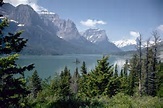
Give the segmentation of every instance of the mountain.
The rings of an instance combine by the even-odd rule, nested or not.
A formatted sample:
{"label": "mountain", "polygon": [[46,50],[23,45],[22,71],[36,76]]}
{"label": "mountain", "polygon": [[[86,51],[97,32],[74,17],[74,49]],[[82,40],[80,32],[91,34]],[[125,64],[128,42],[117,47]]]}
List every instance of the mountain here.
{"label": "mountain", "polygon": [[97,39],[95,43],[92,42],[88,40],[83,36],[80,34],[74,22],[68,19],[69,20],[61,19],[57,14],[45,11],[43,11],[40,13],[35,12],[31,6],[27,5],[20,5],[16,7],[15,7],[10,4],[7,3],[0,7],[0,14],[4,15],[5,17],[9,18],[10,22],[10,27],[6,29],[5,28],[6,32],[13,32],[17,31],[24,30],[23,34],[21,36],[26,39],[28,39],[28,41],[27,46],[23,52],[25,54],[62,54],[91,53],[99,53],[97,54],[103,53],[107,53],[116,51],[120,51],[119,50],[114,44],[109,42],[107,38],[105,38],[100,42],[102,38]]}
{"label": "mountain", "polygon": [[89,41],[94,44],[98,46],[98,48],[100,48],[104,54],[105,53],[117,52],[121,51],[120,49],[116,47],[113,43],[110,42],[107,35],[105,30],[95,29],[87,29],[86,31],[82,33],[83,38],[84,37]]}
{"label": "mountain", "polygon": [[42,12],[40,15],[42,20],[43,19],[49,27],[49,25],[52,26],[49,24],[53,24],[53,27],[54,25],[57,31],[57,36],[65,40],[70,42],[74,42],[74,40],[77,41],[79,41],[77,40],[83,41],[80,39],[81,37],[76,27],[76,26],[73,21],[72,21],[68,19],[68,20],[61,19],[60,20],[59,15],[55,14],[52,14],[48,12],[44,13],[46,12]]}
{"label": "mountain", "polygon": [[136,40],[128,39],[124,40],[114,41],[112,42],[119,48],[124,51],[129,51],[136,50]]}
{"label": "mountain", "polygon": [[2,15],[6,17],[8,17],[11,12],[15,9],[15,7],[8,3],[3,4],[0,8],[0,15]]}
{"label": "mountain", "polygon": [[74,22],[68,19],[69,20],[65,20],[58,17],[60,16],[56,14],[43,11],[40,15],[41,17],[47,25],[53,24],[53,26],[55,26],[57,34],[58,37],[68,42],[77,47],[82,51],[88,53],[99,53],[102,51],[98,49],[97,49],[95,45],[90,42],[82,36],[80,34]]}
{"label": "mountain", "polygon": [[33,8],[28,5],[21,5],[17,6],[10,14],[9,17],[14,20],[20,22],[18,23],[22,23],[26,25],[27,26],[44,25],[43,24],[39,16],[33,9]]}
{"label": "mountain", "polygon": [[[2,7],[0,10],[0,12],[5,11],[4,13],[7,13],[11,23],[9,29],[11,30],[10,32],[14,31],[24,30],[22,37],[28,39],[28,43],[26,49],[25,47],[24,53],[29,54],[56,54],[75,53],[81,53],[78,49],[78,48],[65,41],[57,36],[55,28],[51,28],[50,26],[46,26],[46,25],[40,17],[38,13],[37,13],[28,5],[20,5],[18,6],[13,8],[13,10],[9,12]],[[11,5],[9,4],[4,4],[7,5]],[[12,26],[11,25],[12,23]],[[24,26],[21,26],[22,25]],[[11,29],[12,28],[12,31]]]}
{"label": "mountain", "polygon": [[76,27],[76,26],[73,21],[72,21],[68,19],[68,20],[61,19],[60,20],[59,15],[45,11],[44,11],[40,13],[41,19],[43,19],[45,23],[49,26],[51,24],[53,24],[57,29],[57,33],[58,37],[59,37],[67,41],[77,40],[77,39],[81,38],[81,37]]}

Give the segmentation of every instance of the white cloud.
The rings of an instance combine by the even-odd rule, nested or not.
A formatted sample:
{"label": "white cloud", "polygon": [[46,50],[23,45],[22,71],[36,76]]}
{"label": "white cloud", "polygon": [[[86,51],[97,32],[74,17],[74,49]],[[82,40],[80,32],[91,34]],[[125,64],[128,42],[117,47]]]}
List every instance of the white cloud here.
{"label": "white cloud", "polygon": [[18,6],[20,4],[27,4],[31,6],[34,10],[38,12],[38,11],[45,10],[47,11],[48,10],[38,5],[37,4],[37,0],[4,0],[5,3],[10,3],[15,6]]}
{"label": "white cloud", "polygon": [[4,0],[5,3],[10,3],[15,6],[16,6],[20,4],[27,4],[27,1],[29,0]]}
{"label": "white cloud", "polygon": [[161,25],[157,27],[158,30],[163,32],[163,25]]}
{"label": "white cloud", "polygon": [[140,35],[140,33],[139,32],[131,31],[130,30],[130,35],[134,37],[135,38],[139,37]]}
{"label": "white cloud", "polygon": [[15,6],[19,5],[20,4],[37,4],[37,0],[4,0],[4,2],[10,3]]}
{"label": "white cloud", "polygon": [[98,23],[99,24],[103,25],[107,23],[101,20],[94,20],[88,19],[85,21],[80,21],[81,24],[85,26],[91,27],[95,27]]}

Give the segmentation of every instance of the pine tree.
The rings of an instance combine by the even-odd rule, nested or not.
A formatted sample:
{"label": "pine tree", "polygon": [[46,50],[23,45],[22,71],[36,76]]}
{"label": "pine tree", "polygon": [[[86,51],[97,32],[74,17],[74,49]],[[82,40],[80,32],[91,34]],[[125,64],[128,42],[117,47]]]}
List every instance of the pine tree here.
{"label": "pine tree", "polygon": [[[82,98],[87,96],[91,96],[90,95],[89,91],[90,93],[89,89],[90,90],[88,81],[90,81],[90,77],[89,79],[90,74],[83,74],[82,75],[78,80],[78,91],[77,95]],[[83,73],[82,70],[80,71]],[[85,69],[84,68],[84,70],[85,70]]]}
{"label": "pine tree", "polygon": [[138,41],[137,44],[137,50],[139,54],[139,64],[138,68],[139,72],[139,95],[142,96],[142,38],[141,33],[139,37],[137,40]]}
{"label": "pine tree", "polygon": [[118,77],[118,67],[116,63],[115,67],[114,76],[117,77]]}
{"label": "pine tree", "polygon": [[135,53],[135,55],[133,55],[132,60],[131,58],[129,65],[130,63],[129,68],[130,71],[129,76],[129,82],[128,93],[129,95],[133,95],[134,94],[134,90],[137,86],[138,80],[138,69],[137,71],[138,65],[138,57]]}
{"label": "pine tree", "polygon": [[94,70],[93,70],[88,74],[86,78],[85,83],[87,87],[87,90],[85,90],[86,93],[85,94],[90,97],[100,95],[107,95],[111,97],[111,96],[116,94],[118,90],[117,91],[117,86],[119,86],[119,81],[117,80],[116,79],[113,75],[113,66],[111,65],[109,65],[108,58],[107,56],[103,56],[103,58],[102,59],[97,61],[97,65]]}
{"label": "pine tree", "polygon": [[108,57],[107,56],[103,56],[103,58],[102,59],[97,61],[98,64],[97,65],[94,71],[93,71],[95,76],[97,76],[97,80],[96,78],[97,81],[94,83],[96,83],[96,87],[98,88],[99,93],[98,94],[100,95],[104,92],[106,87],[111,79],[110,79],[113,75],[113,69],[112,65],[110,66],[109,67]]}
{"label": "pine tree", "polygon": [[162,97],[163,97],[163,63],[160,61],[159,61],[157,69],[158,69],[157,78],[157,96]]}
{"label": "pine tree", "polygon": [[153,81],[152,75],[153,71],[153,50],[151,49],[149,49],[148,60],[149,61],[148,66],[149,67],[148,70],[149,71],[148,74],[148,86],[146,81],[145,84],[146,84],[145,88],[145,90],[147,85],[148,87],[148,92],[147,90],[146,94],[151,95],[152,94],[152,90],[150,89],[152,89]]}
{"label": "pine tree", "polygon": [[150,42],[149,38],[147,41],[146,52],[146,56],[145,69],[145,94],[150,94],[148,93],[149,91],[149,62],[150,64],[149,57],[149,40]]}
{"label": "pine tree", "polygon": [[32,93],[34,98],[38,97],[37,96],[37,94],[41,89],[42,91],[41,80],[38,75],[37,71],[35,70],[31,78],[31,81],[32,85],[31,83],[32,87]]}
{"label": "pine tree", "polygon": [[124,73],[122,72],[124,72],[122,68],[120,72],[120,77],[123,77],[124,75]]}
{"label": "pine tree", "polygon": [[78,81],[80,76],[78,70],[77,66],[73,76],[71,80],[71,86],[73,93],[77,93],[78,89]]}
{"label": "pine tree", "polygon": [[128,72],[128,61],[127,59],[124,65],[124,76],[127,77],[128,75],[127,76]]}
{"label": "pine tree", "polygon": [[24,72],[27,70],[29,71],[33,69],[33,64],[27,66],[21,67],[18,65],[17,65],[15,61],[18,59],[18,54],[15,53],[19,53],[26,45],[27,40],[20,37],[20,36],[22,32],[17,32],[16,34],[8,33],[8,35],[4,35],[3,31],[4,29],[8,24],[8,22],[6,18],[0,25],[0,55],[1,53],[0,62],[0,106],[1,108],[16,107],[24,107],[20,105],[25,105],[23,98],[30,92],[26,89],[26,84],[24,76]]}
{"label": "pine tree", "polygon": [[71,90],[70,86],[71,82],[71,77],[70,70],[66,67],[65,66],[64,71],[61,72],[60,77],[61,78],[59,83],[59,87],[60,87],[58,92],[61,97],[62,95],[63,99],[68,98],[71,96]]}
{"label": "pine tree", "polygon": [[73,76],[74,77],[77,79],[78,79],[80,75],[79,74],[79,73],[77,66]]}
{"label": "pine tree", "polygon": [[157,86],[157,84],[156,80],[157,80],[156,76],[157,72],[156,68],[157,64],[157,56],[158,50],[157,52],[158,48],[158,44],[160,40],[160,38],[157,31],[154,31],[152,34],[154,38],[153,52],[153,56],[152,60],[153,58],[152,71],[150,77],[150,86],[151,84],[150,93],[148,93],[152,96],[156,96],[157,87],[156,89]]}
{"label": "pine tree", "polygon": [[83,63],[81,67],[81,71],[82,75],[87,74],[87,70],[85,62],[83,60]]}

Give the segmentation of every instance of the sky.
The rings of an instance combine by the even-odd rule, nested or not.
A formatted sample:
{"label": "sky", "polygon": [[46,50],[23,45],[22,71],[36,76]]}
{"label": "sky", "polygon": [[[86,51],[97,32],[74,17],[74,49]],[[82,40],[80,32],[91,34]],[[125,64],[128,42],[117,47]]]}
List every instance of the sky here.
{"label": "sky", "polygon": [[163,39],[163,0],[4,0],[4,2],[8,2],[16,6],[19,4],[28,4],[32,6],[36,11],[47,10],[50,12],[53,12],[57,14],[63,19],[69,19],[73,21],[76,25],[79,31],[81,32],[89,28],[97,28],[106,30],[108,37],[110,41],[116,41],[124,39],[135,39],[141,34],[144,39],[147,39],[151,37],[152,31],[156,30],[158,31],[161,38]]}

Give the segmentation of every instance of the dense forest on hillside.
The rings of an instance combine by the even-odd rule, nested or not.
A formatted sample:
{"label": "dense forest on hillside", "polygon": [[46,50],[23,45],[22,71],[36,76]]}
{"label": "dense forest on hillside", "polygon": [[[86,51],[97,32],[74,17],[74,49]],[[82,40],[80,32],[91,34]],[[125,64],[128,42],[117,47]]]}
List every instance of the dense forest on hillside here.
{"label": "dense forest on hillside", "polygon": [[155,40],[153,47],[149,47],[148,40],[147,43],[146,53],[142,55],[141,35],[138,43],[138,51],[130,60],[126,60],[126,62],[120,72],[118,72],[117,65],[113,66],[108,63],[109,56],[104,56],[99,60],[97,62],[97,66],[92,71],[88,72],[86,63],[84,61],[81,68],[77,68],[73,75],[70,74],[70,70],[66,66],[58,75],[52,76],[46,79],[40,79],[37,73],[37,70],[33,72],[32,76],[25,78],[24,73],[26,70],[31,71],[34,67],[34,63],[27,66],[21,67],[15,62],[19,57],[18,53],[26,46],[27,40],[20,36],[22,32],[13,33],[9,33],[5,36],[3,32],[4,28],[8,26],[8,22],[5,18],[0,25],[0,85],[0,108],[17,108],[21,107],[30,108],[80,108],[84,107],[91,108],[101,107],[103,108],[107,107],[112,108],[136,108],[138,107],[145,108],[143,107],[152,108],[154,107],[159,108],[163,107],[163,63],[157,59],[157,45],[159,38],[157,32],[152,32]]}

